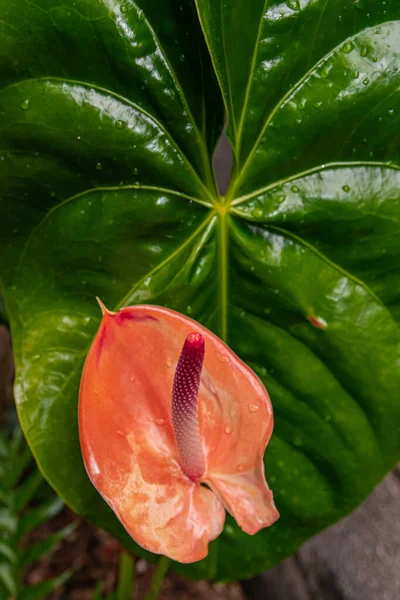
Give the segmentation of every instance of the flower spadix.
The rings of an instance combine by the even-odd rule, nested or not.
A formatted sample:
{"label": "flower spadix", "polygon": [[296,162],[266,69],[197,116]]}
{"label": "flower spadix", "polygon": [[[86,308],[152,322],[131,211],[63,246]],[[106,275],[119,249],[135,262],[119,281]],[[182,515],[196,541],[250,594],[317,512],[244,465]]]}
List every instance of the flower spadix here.
{"label": "flower spadix", "polygon": [[278,514],[264,476],[263,455],[273,429],[272,409],[267,391],[254,373],[219,338],[194,321],[172,310],[154,306],[133,306],[113,313],[103,308],[103,319],[85,363],[80,389],[79,420],[80,439],[84,461],[91,481],[116,514],[132,538],[145,549],[185,563],[201,560],[208,554],[208,543],[221,534],[227,510],[246,533],[253,534],[274,522]]}

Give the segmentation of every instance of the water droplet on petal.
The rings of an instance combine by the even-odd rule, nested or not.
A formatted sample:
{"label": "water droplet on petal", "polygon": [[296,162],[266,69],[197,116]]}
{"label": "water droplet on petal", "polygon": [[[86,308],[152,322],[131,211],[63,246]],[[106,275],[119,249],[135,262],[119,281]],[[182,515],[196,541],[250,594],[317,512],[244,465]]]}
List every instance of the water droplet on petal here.
{"label": "water droplet on petal", "polygon": [[159,419],[155,419],[155,421],[156,425],[161,426],[163,426],[166,422],[167,421],[163,418],[157,418]]}
{"label": "water droplet on petal", "polygon": [[244,465],[240,464],[239,463],[238,467],[237,467],[239,472],[243,472],[245,468]]}
{"label": "water droplet on petal", "polygon": [[229,435],[230,434],[231,434],[233,430],[231,425],[227,424],[224,429],[225,433]]}
{"label": "water droplet on petal", "polygon": [[173,362],[171,358],[169,358],[171,357],[167,358],[166,362],[166,366],[169,368],[172,367]]}
{"label": "water droplet on petal", "polygon": [[116,432],[120,437],[124,437],[124,433],[120,430],[117,430]]}
{"label": "water droplet on petal", "polygon": [[252,413],[256,412],[259,408],[260,407],[256,404],[248,404],[248,408],[251,413]]}

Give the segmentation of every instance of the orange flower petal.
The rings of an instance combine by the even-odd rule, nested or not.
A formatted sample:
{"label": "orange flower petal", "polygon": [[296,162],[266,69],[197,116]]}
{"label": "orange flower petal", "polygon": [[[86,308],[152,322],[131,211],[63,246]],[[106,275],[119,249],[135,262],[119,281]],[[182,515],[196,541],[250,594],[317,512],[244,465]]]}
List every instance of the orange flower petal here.
{"label": "orange flower petal", "polygon": [[273,430],[273,417],[272,408],[267,391],[253,371],[228,349],[221,352],[217,370],[207,363],[207,353],[205,363],[206,369],[202,379],[207,393],[199,397],[199,409],[200,433],[207,446],[207,471],[203,478],[220,496],[226,508],[246,533],[253,534],[276,521],[280,517],[273,501],[273,496],[267,485],[264,474],[263,456]]}
{"label": "orange flower petal", "polygon": [[269,489],[265,479],[262,458],[258,465],[246,472],[233,474],[214,474],[207,479],[207,482],[210,487],[220,498],[226,509],[235,519],[244,532],[253,535],[263,528],[271,525],[279,518],[279,514],[274,504],[272,492]]}
{"label": "orange flower petal", "polygon": [[205,357],[199,392],[199,426],[206,471],[204,476],[245,530],[251,532],[268,523],[264,513],[274,507],[264,479],[261,458],[272,430],[272,414],[267,393],[255,375],[217,337],[194,321],[168,309],[152,306],[134,306],[113,314],[105,310],[102,322],[86,361],[80,389],[79,423],[82,452],[87,470],[94,485],[110,505],[135,541],[152,552],[161,553],[181,562],[193,562],[206,556],[209,541],[218,536],[223,527],[225,511],[216,494],[188,478],[182,468],[171,420],[171,400],[175,370],[183,343],[190,333],[201,333],[205,342]]}

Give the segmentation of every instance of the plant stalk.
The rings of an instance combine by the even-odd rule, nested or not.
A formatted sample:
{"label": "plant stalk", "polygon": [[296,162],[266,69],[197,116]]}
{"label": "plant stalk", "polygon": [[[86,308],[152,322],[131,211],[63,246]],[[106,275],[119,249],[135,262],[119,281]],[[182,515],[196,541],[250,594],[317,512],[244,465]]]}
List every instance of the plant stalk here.
{"label": "plant stalk", "polygon": [[170,559],[164,556],[161,556],[152,580],[151,586],[144,600],[157,600],[164,578],[167,572],[170,565]]}
{"label": "plant stalk", "polygon": [[132,600],[133,594],[135,590],[135,566],[133,557],[125,551],[121,551],[120,556],[119,564],[118,583],[116,596],[116,600]]}

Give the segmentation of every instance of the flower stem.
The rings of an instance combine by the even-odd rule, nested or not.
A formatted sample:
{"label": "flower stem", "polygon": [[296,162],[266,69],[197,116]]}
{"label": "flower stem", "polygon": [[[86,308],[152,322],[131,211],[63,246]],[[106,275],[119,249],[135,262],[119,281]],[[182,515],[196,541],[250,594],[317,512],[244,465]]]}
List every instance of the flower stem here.
{"label": "flower stem", "polygon": [[135,587],[135,569],[133,557],[129,554],[122,550],[120,554],[119,566],[118,581],[116,600],[132,600]]}
{"label": "flower stem", "polygon": [[164,556],[161,556],[152,580],[151,586],[144,600],[157,600],[160,590],[162,584],[165,576],[168,570],[170,563],[170,559]]}

